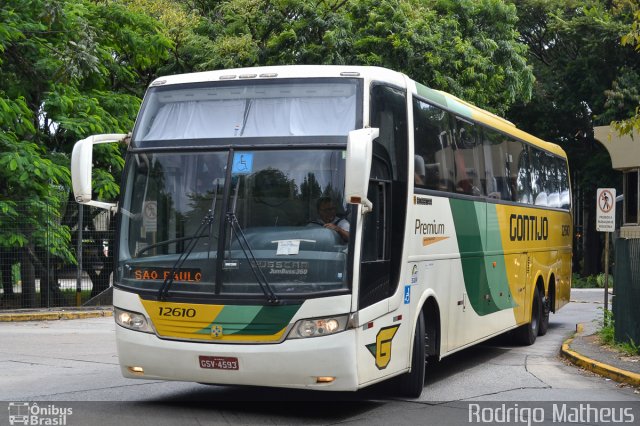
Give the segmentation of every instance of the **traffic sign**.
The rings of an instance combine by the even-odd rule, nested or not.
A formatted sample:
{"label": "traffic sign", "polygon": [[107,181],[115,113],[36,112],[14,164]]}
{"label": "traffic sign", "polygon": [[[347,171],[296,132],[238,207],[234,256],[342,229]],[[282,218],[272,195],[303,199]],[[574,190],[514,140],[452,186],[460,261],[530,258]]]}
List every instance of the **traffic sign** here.
{"label": "traffic sign", "polygon": [[596,206],[597,204],[596,221],[596,230],[600,232],[615,232],[615,204],[616,192],[615,188],[598,188],[597,193]]}

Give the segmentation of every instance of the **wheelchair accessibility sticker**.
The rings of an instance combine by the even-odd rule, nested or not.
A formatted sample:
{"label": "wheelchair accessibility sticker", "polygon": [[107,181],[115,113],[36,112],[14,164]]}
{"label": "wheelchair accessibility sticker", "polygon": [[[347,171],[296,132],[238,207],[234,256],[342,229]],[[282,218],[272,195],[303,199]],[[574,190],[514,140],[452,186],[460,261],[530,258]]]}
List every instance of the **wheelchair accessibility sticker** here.
{"label": "wheelchair accessibility sticker", "polygon": [[253,153],[248,153],[244,152],[242,153],[235,153],[232,166],[232,174],[236,175],[249,174],[253,172]]}
{"label": "wheelchair accessibility sticker", "polygon": [[410,304],[410,298],[411,286],[409,285],[405,285],[404,290],[404,304]]}

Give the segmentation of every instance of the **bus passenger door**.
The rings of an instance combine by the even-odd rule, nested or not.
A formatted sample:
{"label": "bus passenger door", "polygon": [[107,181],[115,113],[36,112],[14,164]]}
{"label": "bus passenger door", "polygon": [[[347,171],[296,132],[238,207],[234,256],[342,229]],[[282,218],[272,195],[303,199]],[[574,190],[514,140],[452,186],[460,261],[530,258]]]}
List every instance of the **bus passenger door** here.
{"label": "bus passenger door", "polygon": [[400,281],[406,217],[407,191],[407,115],[406,92],[401,89],[377,83],[371,86],[371,127],[379,129],[379,137],[373,141],[371,171],[367,198],[371,201],[374,209],[360,218],[363,222],[361,243],[360,272],[357,297],[360,325],[358,332],[358,374],[361,385],[394,374],[408,366],[408,343],[413,324],[409,324],[404,313],[409,304],[400,306],[404,309],[390,312],[390,297],[397,293]]}
{"label": "bus passenger door", "polygon": [[363,231],[361,249],[361,256],[359,298],[358,307],[362,309],[390,296],[391,265],[390,256],[390,234],[391,230],[390,221],[391,198],[390,194],[391,184],[390,165],[384,150],[378,143],[374,141],[371,172],[367,197],[372,203],[373,209],[363,217]]}
{"label": "bus passenger door", "polygon": [[373,209],[363,217],[360,272],[358,303],[361,321],[365,323],[358,331],[358,361],[359,379],[361,383],[367,383],[397,371],[399,358],[396,354],[398,350],[398,342],[405,340],[397,338],[406,331],[399,332],[400,326],[389,312],[389,297],[392,285],[391,263],[389,246],[390,218],[390,181],[374,178],[376,168],[381,171],[380,164],[374,156],[372,167],[372,179],[370,180],[367,198],[372,202]]}

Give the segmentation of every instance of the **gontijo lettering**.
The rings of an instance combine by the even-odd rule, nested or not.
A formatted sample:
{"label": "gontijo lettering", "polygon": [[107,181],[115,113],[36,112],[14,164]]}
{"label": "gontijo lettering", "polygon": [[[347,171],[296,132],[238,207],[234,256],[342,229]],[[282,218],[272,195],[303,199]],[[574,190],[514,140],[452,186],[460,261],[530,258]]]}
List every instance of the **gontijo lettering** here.
{"label": "gontijo lettering", "polygon": [[510,231],[510,240],[513,241],[539,241],[548,239],[549,231],[549,225],[548,218],[544,216],[540,217],[531,215],[521,215],[511,214],[510,217],[509,227]]}

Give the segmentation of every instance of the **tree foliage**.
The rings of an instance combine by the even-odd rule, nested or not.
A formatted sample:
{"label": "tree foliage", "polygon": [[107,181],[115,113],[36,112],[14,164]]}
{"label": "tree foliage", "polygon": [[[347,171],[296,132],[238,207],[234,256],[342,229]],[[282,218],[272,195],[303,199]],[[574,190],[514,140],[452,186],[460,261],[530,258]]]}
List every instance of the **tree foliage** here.
{"label": "tree foliage", "polygon": [[239,0],[223,2],[201,0],[193,3],[204,18],[198,30],[213,42],[213,55],[197,67],[206,69],[264,65],[297,64],[343,64],[383,66],[403,72],[432,87],[450,92],[493,111],[502,112],[512,103],[529,99],[533,83],[533,72],[526,63],[526,46],[519,42],[515,26],[517,19],[515,7],[498,0],[464,1],[442,0],[431,2],[415,0],[364,0],[311,2],[300,0]]}
{"label": "tree foliage", "polygon": [[[444,90],[497,113],[508,113],[524,127],[568,149],[574,164],[599,164],[590,137],[594,113],[602,120],[622,120],[633,116],[633,99],[638,94],[637,53],[620,43],[639,44],[633,8],[619,0],[612,6],[603,0],[430,0],[214,0],[4,0],[0,6],[0,246],[45,250],[66,262],[74,262],[69,227],[75,219],[65,209],[69,191],[69,155],[74,142],[95,133],[125,133],[131,130],[146,86],[158,75],[246,66],[293,64],[345,64],[382,66],[398,70],[435,89]],[[94,187],[98,198],[113,200],[119,193],[118,181],[123,166],[122,147],[108,144],[97,147],[94,159]],[[29,225],[16,229],[19,202],[29,204]],[[54,241],[45,241],[37,237],[48,220],[54,229]],[[45,208],[56,212],[52,220],[45,219]]]}
{"label": "tree foliage", "polygon": [[637,74],[640,64],[640,56],[621,44],[621,37],[631,29],[631,14],[623,2],[562,0],[513,0],[520,18],[518,26],[522,39],[529,47],[528,61],[533,67],[536,77],[532,100],[528,103],[514,105],[509,112],[509,118],[522,128],[547,140],[560,144],[568,153],[575,197],[580,203],[579,217],[584,218],[584,229],[577,230],[584,238],[575,242],[579,251],[584,250],[584,274],[598,273],[601,264],[599,252],[600,246],[599,236],[595,231],[595,194],[598,187],[621,187],[620,175],[612,170],[609,157],[604,147],[593,139],[593,125],[606,125],[612,120],[628,117],[631,102],[614,102],[616,84],[636,93],[639,88]]}
{"label": "tree foliage", "polygon": [[[151,17],[128,9],[124,3],[81,0],[8,0],[0,4],[0,154],[0,247],[10,247],[23,254],[20,262],[36,268],[42,265],[38,253],[45,252],[62,262],[76,262],[71,246],[70,225],[64,211],[70,188],[69,155],[73,142],[94,133],[128,132],[132,127],[144,88],[155,77],[157,68],[165,62],[171,43],[159,30],[158,23]],[[104,146],[95,155],[97,193],[112,198],[119,193],[118,179],[123,165],[122,157],[117,146]],[[35,286],[23,277],[23,286]],[[24,305],[32,305],[35,301],[29,300]]]}
{"label": "tree foliage", "polygon": [[[620,76],[613,82],[612,89],[607,92],[608,98],[608,106],[613,106],[617,109],[623,111],[627,111],[626,117],[619,120],[614,120],[613,125],[621,134],[629,134],[640,133],[640,75],[637,68],[625,67],[622,71]],[[640,56],[640,7],[636,6],[632,6],[633,20],[629,32],[623,35],[621,39],[621,45],[634,48],[637,56]]]}
{"label": "tree foliage", "polygon": [[418,1],[399,2],[391,0],[380,1],[363,0],[355,3],[352,12],[355,31],[353,46],[354,62],[370,65],[386,66],[399,70],[432,87],[452,93],[485,108],[501,113],[516,101],[525,101],[530,98],[533,82],[533,74],[525,59],[526,46],[519,42],[515,26],[517,19],[516,8],[501,1],[488,0],[478,1],[440,1],[429,3]]}

